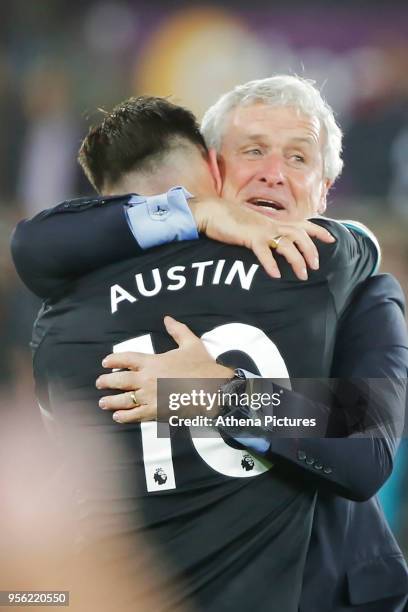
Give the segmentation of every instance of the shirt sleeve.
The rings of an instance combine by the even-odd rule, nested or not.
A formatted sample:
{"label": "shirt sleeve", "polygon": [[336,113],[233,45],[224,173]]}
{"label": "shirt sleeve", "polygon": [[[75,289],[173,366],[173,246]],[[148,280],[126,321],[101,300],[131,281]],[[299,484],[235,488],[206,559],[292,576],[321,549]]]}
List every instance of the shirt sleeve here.
{"label": "shirt sleeve", "polygon": [[127,222],[136,241],[143,250],[171,242],[198,239],[198,233],[194,219],[187,202],[188,198],[193,196],[182,187],[175,187],[163,194],[149,197],[139,196],[132,196],[125,208]]}

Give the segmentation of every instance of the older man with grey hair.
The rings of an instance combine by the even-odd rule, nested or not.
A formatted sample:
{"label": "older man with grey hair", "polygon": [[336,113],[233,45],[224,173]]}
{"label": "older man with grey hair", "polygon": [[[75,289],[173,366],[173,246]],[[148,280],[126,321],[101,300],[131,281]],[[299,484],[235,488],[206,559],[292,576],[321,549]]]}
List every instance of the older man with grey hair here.
{"label": "older man with grey hair", "polygon": [[[325,211],[328,191],[340,174],[343,166],[341,156],[342,134],[331,109],[310,81],[289,75],[283,75],[246,83],[223,95],[205,114],[202,121],[201,129],[209,149],[213,172],[218,180],[218,187],[222,197],[232,202],[244,204],[278,223],[301,222]],[[285,236],[285,228],[277,227],[285,237],[283,243],[291,238]]]}

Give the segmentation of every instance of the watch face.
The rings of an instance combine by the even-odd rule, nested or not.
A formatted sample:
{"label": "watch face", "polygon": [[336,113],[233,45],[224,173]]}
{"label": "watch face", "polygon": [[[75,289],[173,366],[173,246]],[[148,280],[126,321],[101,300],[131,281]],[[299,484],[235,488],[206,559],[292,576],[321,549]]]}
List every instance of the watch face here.
{"label": "watch face", "polygon": [[241,380],[246,380],[247,378],[245,372],[240,368],[238,368],[234,370],[234,378]]}

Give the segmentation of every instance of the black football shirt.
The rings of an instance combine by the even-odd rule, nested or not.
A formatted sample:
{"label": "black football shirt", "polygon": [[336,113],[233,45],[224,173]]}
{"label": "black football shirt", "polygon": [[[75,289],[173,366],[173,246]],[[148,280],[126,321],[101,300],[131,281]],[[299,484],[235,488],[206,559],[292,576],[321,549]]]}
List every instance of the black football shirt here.
{"label": "black football shirt", "polygon": [[132,534],[141,532],[161,563],[159,590],[174,582],[178,587],[178,596],[167,601],[169,611],[188,601],[197,610],[246,612],[250,609],[292,612],[297,610],[314,509],[315,492],[261,458],[227,444],[221,437],[194,439],[188,428],[172,429],[171,438],[157,438],[156,423],[120,425],[97,406],[102,394],[95,387],[95,380],[103,371],[100,360],[111,351],[130,350],[157,354],[176,347],[162,326],[165,313],[187,324],[203,340],[214,358],[233,355],[234,364],[257,372],[266,377],[320,377],[329,376],[337,323],[356,286],[372,272],[376,252],[369,240],[334,223],[335,245],[319,245],[321,266],[306,282],[299,281],[282,261],[283,277],[280,281],[268,278],[250,251],[205,240],[173,244],[151,250],[146,255],[107,266],[74,282],[57,301],[46,301],[34,327],[34,371],[40,405],[53,419],[57,437],[65,449],[71,470],[79,476],[76,489],[79,512],[85,529],[109,538],[132,538]]}

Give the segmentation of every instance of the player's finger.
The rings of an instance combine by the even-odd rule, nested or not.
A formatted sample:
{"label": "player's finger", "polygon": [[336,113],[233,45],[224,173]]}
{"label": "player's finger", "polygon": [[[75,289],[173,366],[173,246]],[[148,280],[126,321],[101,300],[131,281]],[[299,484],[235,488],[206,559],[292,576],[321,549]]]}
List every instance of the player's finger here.
{"label": "player's finger", "polygon": [[309,221],[304,221],[304,228],[306,232],[307,232],[309,236],[314,237],[322,241],[327,243],[331,243],[336,241],[335,237],[325,228],[321,226]]}
{"label": "player's finger", "polygon": [[272,253],[270,246],[267,244],[257,243],[252,246],[252,250],[260,263],[268,275],[274,278],[281,278],[281,274]]}
{"label": "player's finger", "polygon": [[117,422],[122,424],[156,420],[157,416],[157,410],[149,405],[142,405],[142,406],[134,408],[130,410],[120,410],[113,413],[112,418]]}
{"label": "player's finger", "polygon": [[188,326],[180,322],[168,315],[164,316],[164,324],[168,333],[170,334],[179,346],[185,345],[195,341],[199,340],[197,336],[190,330]]}
{"label": "player's finger", "polygon": [[127,351],[129,352],[123,352],[113,353],[108,355],[103,359],[102,364],[103,367],[113,369],[122,369],[137,370],[144,366],[149,356],[143,353],[133,352]]}
{"label": "player's finger", "polygon": [[143,404],[141,394],[138,390],[135,391],[127,392],[114,395],[105,396],[99,399],[99,405],[101,409],[108,410],[132,409],[138,406],[135,404],[141,405]]}
{"label": "player's finger", "polygon": [[297,248],[289,238],[283,237],[279,242],[278,246],[276,250],[280,254],[286,259],[291,266],[295,273],[297,277],[301,280],[307,280],[308,277],[305,260],[302,255]]}
{"label": "player's finger", "polygon": [[102,389],[106,388],[111,389],[116,389],[126,391],[132,391],[140,387],[139,376],[137,372],[125,371],[121,371],[102,375],[98,377],[95,384],[98,389]]}

